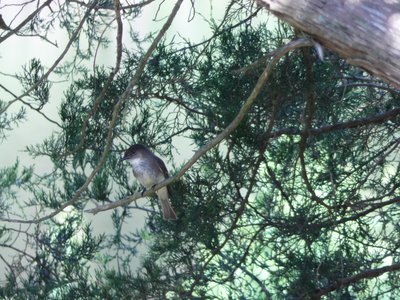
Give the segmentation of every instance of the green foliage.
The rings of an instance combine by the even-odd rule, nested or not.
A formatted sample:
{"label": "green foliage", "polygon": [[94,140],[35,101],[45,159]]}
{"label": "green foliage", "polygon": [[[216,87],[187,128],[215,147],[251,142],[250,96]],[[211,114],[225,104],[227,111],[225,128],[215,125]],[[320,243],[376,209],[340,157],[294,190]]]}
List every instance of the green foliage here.
{"label": "green foliage", "polygon": [[23,73],[19,77],[22,86],[24,90],[24,93],[28,93],[31,98],[32,96],[31,106],[34,106],[36,110],[41,110],[46,103],[48,102],[49,98],[49,94],[51,85],[48,80],[44,76],[45,72],[43,67],[38,59],[32,59],[29,64],[23,67]]}
{"label": "green foliage", "polygon": [[15,164],[10,167],[2,168],[0,170],[0,216],[4,214],[4,213],[17,198],[18,191],[24,189],[30,181],[32,177],[33,173],[33,167],[24,168],[21,170],[19,170],[19,161],[16,161]]}
{"label": "green foliage", "polygon": [[[1,113],[0,118],[0,141],[3,142],[7,137],[6,132],[11,130],[25,119],[26,113],[26,109],[22,106],[17,113],[9,113],[5,112]],[[0,111],[4,111],[3,110],[6,106],[5,102],[4,102],[0,100]]]}
{"label": "green foliage", "polygon": [[92,236],[92,230],[89,225],[82,225],[82,216],[72,216],[66,218],[62,223],[52,222],[48,224],[47,229],[36,233],[35,243],[31,246],[36,250],[31,265],[25,272],[27,273],[21,278],[16,278],[12,276],[17,274],[9,274],[7,285],[0,292],[1,297],[17,299],[39,299],[43,298],[50,299],[87,299],[91,298],[95,299],[97,294],[97,289],[90,280],[89,268],[91,260],[99,249],[102,239]]}

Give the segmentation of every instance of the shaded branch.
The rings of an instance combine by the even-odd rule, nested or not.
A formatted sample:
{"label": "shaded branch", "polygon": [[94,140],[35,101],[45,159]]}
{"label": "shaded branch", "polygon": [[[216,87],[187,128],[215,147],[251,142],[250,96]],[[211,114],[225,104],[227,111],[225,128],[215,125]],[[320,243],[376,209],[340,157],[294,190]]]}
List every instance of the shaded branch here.
{"label": "shaded branch", "polygon": [[[372,116],[354,120],[343,122],[341,122],[316,128],[312,128],[307,131],[311,135],[316,135],[333,131],[338,131],[336,130],[355,128],[368,125],[381,123],[388,120],[392,119],[400,115],[400,108],[396,108],[389,111]],[[277,138],[282,135],[302,135],[302,130],[294,128],[284,128],[271,133],[271,138]]]}
{"label": "shaded branch", "polygon": [[356,220],[364,216],[365,216],[374,211],[389,205],[396,203],[400,203],[400,196],[399,196],[389,200],[374,204],[372,204],[370,208],[363,211],[355,214],[351,216],[342,218],[338,220],[328,221],[322,223],[312,224],[313,227],[323,228],[332,226],[333,224],[336,225]]}
{"label": "shaded branch", "polygon": [[[146,0],[148,1],[143,1],[139,3],[136,3],[123,6],[120,7],[120,10],[125,10],[135,8],[143,7],[155,1],[156,0]],[[74,0],[67,0],[67,3],[75,3],[85,7],[87,7],[90,5],[82,1]],[[105,5],[97,6],[94,8],[97,10],[102,9],[113,10],[114,8],[114,7],[110,5],[104,4]]]}
{"label": "shaded branch", "polygon": [[322,296],[327,294],[342,287],[355,283],[363,279],[372,278],[380,276],[385,273],[390,272],[396,271],[400,270],[400,262],[395,264],[375,269],[369,269],[359,273],[351,277],[336,280],[333,284],[325,288],[317,290],[313,295],[311,295],[312,299],[320,299]]}

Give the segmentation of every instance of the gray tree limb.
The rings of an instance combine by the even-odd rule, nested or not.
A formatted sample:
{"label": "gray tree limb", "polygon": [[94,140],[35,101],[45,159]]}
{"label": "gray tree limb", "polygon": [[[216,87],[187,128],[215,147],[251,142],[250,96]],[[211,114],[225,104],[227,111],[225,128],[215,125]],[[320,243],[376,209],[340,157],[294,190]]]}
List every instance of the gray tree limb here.
{"label": "gray tree limb", "polygon": [[339,54],[351,64],[363,68],[375,76],[379,77],[400,89],[400,5],[398,1],[384,1],[368,0],[356,1],[338,0],[334,1],[324,0],[255,0],[261,5],[286,22],[310,35],[328,49]]}

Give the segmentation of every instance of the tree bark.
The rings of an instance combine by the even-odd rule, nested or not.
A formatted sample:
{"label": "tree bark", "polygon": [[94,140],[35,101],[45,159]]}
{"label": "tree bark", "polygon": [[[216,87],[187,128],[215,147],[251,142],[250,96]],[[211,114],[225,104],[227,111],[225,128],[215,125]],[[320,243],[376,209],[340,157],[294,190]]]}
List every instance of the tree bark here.
{"label": "tree bark", "polygon": [[390,83],[400,89],[400,4],[398,0],[334,0],[256,0],[259,4],[265,7],[279,18],[309,34],[322,45],[345,58],[349,63],[360,67]]}

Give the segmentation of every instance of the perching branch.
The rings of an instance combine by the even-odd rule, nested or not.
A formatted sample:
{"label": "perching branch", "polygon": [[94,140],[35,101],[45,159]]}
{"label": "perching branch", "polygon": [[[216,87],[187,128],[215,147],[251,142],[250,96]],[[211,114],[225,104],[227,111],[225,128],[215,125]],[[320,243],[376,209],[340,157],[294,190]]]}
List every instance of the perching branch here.
{"label": "perching branch", "polygon": [[92,209],[86,210],[86,212],[95,214],[101,211],[109,210],[118,207],[126,205],[142,197],[149,196],[159,189],[176,181],[183,176],[196,161],[208,151],[217,145],[228,136],[237,128],[252,106],[260,92],[261,92],[274,67],[284,55],[286,55],[291,50],[302,47],[308,47],[313,45],[312,40],[305,38],[301,38],[292,41],[281,47],[277,53],[268,64],[258,80],[254,88],[235,118],[226,128],[207,144],[200,148],[175,176],[171,177],[156,185],[152,188],[147,190],[141,196],[141,193],[137,192],[133,195],[112,203],[96,207]]}

